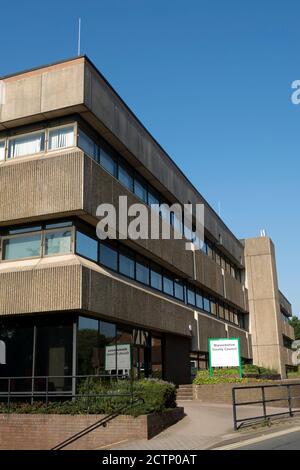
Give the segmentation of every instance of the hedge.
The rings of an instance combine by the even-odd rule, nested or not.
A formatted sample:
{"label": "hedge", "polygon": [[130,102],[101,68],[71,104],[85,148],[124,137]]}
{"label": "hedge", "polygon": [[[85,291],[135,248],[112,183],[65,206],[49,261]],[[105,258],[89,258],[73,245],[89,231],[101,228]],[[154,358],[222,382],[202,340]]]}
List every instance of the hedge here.
{"label": "hedge", "polygon": [[[116,381],[113,383],[100,383],[95,380],[88,383],[86,379],[80,386],[78,390],[78,396],[75,400],[51,401],[46,405],[45,401],[34,401],[33,403],[15,402],[11,402],[9,411],[14,413],[37,414],[86,414],[88,410],[88,414],[107,414],[124,407],[120,414],[130,414],[135,416],[157,412],[162,412],[176,407],[176,388],[174,384],[157,379],[144,379],[134,382],[133,389],[135,399],[140,398],[144,400],[136,404],[132,407],[128,406],[130,402],[130,396],[127,395],[132,391],[132,387],[129,381],[125,380]],[[0,413],[7,413],[8,409],[6,403],[0,403]],[[88,394],[93,395],[97,397],[87,397]]]}

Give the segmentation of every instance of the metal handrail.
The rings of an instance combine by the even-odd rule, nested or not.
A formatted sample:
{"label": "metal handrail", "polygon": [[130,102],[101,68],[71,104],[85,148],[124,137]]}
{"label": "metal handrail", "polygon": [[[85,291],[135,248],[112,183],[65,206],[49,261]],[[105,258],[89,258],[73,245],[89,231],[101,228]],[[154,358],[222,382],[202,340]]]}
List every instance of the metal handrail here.
{"label": "metal handrail", "polygon": [[80,431],[76,433],[60,443],[53,447],[51,450],[61,450],[79,439],[89,433],[101,426],[106,427],[108,422],[120,415],[124,411],[129,408],[131,408],[136,405],[140,403],[144,403],[144,398],[139,397],[134,400],[126,404],[104,417]]}
{"label": "metal handrail", "polygon": [[[272,417],[287,415],[293,417],[295,413],[299,413],[300,409],[298,409],[292,406],[292,400],[300,399],[300,395],[291,396],[291,387],[295,387],[300,386],[300,382],[295,383],[283,384],[275,384],[259,385],[240,387],[233,387],[232,390],[233,419],[234,429],[236,431],[248,422],[256,420],[257,421],[262,419],[266,420]],[[237,407],[253,405],[257,405],[262,404],[263,415],[258,416],[239,419],[237,417]],[[250,389],[252,390],[257,389],[261,389],[261,400],[245,401],[237,402],[236,397],[236,391],[244,391]],[[267,413],[266,403],[283,402],[287,401],[287,411],[276,413]],[[279,388],[286,389],[287,393],[286,397],[266,399],[265,390],[269,388]]]}

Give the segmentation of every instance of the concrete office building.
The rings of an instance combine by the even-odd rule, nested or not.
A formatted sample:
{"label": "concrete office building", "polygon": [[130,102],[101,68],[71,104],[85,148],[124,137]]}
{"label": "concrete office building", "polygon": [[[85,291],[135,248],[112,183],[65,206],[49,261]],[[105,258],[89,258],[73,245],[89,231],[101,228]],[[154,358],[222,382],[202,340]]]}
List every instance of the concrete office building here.
{"label": "concrete office building", "polygon": [[[0,376],[19,376],[97,374],[104,371],[104,349],[106,345],[131,344],[133,351],[133,368],[136,376],[157,376],[178,383],[189,383],[191,362],[197,367],[207,367],[208,337],[238,337],[241,341],[241,354],[245,362],[252,360],[252,348],[249,324],[248,292],[245,286],[245,269],[244,246],[232,233],[89,60],[86,56],[73,59],[2,78],[3,101],[0,105],[0,338],[6,349],[6,363],[0,366]],[[203,249],[193,252],[185,250],[185,240],[138,240],[100,241],[96,236],[96,209],[100,203],[118,203],[119,195],[127,195],[129,204],[143,201],[150,215],[150,205],[157,203],[205,203],[205,243]],[[69,379],[53,379],[53,388],[67,390],[70,385]]]}
{"label": "concrete office building", "polygon": [[275,252],[274,244],[270,238],[264,236],[257,238],[253,238],[245,240],[245,249],[246,283],[248,289],[250,320],[250,330],[252,337],[252,342],[253,362],[258,365],[274,369],[278,371],[282,377],[286,377],[286,369],[293,366],[293,356],[292,345],[294,338],[294,330],[289,324],[289,319],[292,315],[292,306],[279,289],[278,282]]}

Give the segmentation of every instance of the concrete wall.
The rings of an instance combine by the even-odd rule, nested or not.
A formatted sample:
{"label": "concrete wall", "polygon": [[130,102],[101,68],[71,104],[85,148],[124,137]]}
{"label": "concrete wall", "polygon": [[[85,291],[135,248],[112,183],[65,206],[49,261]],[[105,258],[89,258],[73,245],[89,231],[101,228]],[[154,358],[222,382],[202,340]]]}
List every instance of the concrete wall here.
{"label": "concrete wall", "polygon": [[[253,360],[254,364],[275,369],[280,373],[282,377],[286,376],[285,366],[291,363],[291,359],[289,354],[283,346],[283,341],[282,337],[283,329],[283,323],[281,319],[280,306],[280,297],[278,287],[275,252],[274,246],[271,240],[267,237],[261,237],[259,238],[249,239],[245,240],[246,285],[248,289],[250,318],[250,332],[252,336]],[[289,334],[293,334],[289,328]]]}
{"label": "concrete wall", "polygon": [[21,159],[0,165],[0,224],[11,224],[21,221],[38,220],[44,218],[83,212],[83,153],[74,151],[47,157],[40,157],[32,159]]}

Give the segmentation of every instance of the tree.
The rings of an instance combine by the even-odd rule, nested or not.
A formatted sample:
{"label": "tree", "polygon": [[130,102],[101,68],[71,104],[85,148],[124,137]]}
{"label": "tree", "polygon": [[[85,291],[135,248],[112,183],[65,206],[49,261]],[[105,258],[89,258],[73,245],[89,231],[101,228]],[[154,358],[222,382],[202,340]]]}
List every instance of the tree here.
{"label": "tree", "polygon": [[289,324],[294,328],[295,334],[295,340],[300,340],[300,321],[298,317],[296,316],[292,316],[291,320],[289,320]]}

